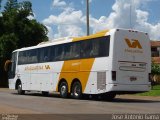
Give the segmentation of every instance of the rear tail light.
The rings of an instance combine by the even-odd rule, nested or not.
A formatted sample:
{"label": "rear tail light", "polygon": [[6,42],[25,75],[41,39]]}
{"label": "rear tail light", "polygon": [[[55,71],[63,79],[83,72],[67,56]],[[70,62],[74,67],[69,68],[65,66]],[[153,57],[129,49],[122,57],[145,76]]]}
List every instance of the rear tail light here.
{"label": "rear tail light", "polygon": [[150,72],[148,75],[149,82],[153,81],[152,80],[152,74]]}
{"label": "rear tail light", "polygon": [[116,81],[116,71],[112,71],[112,80],[115,81]]}

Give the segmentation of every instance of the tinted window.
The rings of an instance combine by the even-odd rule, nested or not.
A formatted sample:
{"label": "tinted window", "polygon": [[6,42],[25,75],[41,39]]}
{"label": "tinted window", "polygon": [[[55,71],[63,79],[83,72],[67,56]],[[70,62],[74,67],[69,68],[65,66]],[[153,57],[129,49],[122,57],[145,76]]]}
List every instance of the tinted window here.
{"label": "tinted window", "polygon": [[102,57],[109,56],[109,50],[110,40],[110,36],[106,36],[108,37],[102,37],[88,40],[84,41],[81,41],[81,58],[87,58],[98,57]]}
{"label": "tinted window", "polygon": [[27,51],[27,54],[26,54],[28,58],[27,64],[28,63],[29,64],[33,63],[37,63],[38,62],[38,58],[37,49],[35,49]]}
{"label": "tinted window", "polygon": [[72,59],[71,58],[72,50],[71,51],[72,47],[72,44],[65,44],[64,49],[64,60]]}
{"label": "tinted window", "polygon": [[87,41],[82,41],[81,44],[81,58],[89,58],[91,55],[92,47],[91,42],[93,41],[89,40],[85,40]]}
{"label": "tinted window", "polygon": [[98,56],[100,57],[109,56],[110,44],[110,36],[105,37],[99,38],[99,52]]}
{"label": "tinted window", "polygon": [[59,45],[55,46],[55,61],[62,61],[64,58],[64,45]]}
{"label": "tinted window", "polygon": [[19,65],[23,64],[27,64],[36,63],[38,62],[38,58],[37,49],[35,49],[31,50],[23,51],[19,52],[19,56],[18,63]]}
{"label": "tinted window", "polygon": [[46,48],[42,48],[38,49],[39,53],[39,61],[40,63],[44,62],[48,62],[51,61],[50,53],[51,47],[44,47]]}
{"label": "tinted window", "polygon": [[18,63],[19,65],[23,64],[36,63],[48,62],[53,61],[60,61],[76,59],[92,58],[99,57],[104,57],[109,56],[110,42],[110,36],[106,36],[104,37],[94,38],[92,39],[81,41],[70,43],[69,43],[58,45],[47,47],[41,48],[25,51],[19,52],[19,59]]}
{"label": "tinted window", "polygon": [[71,58],[74,59],[79,59],[80,57],[80,43],[78,42],[76,43],[72,43],[71,46]]}
{"label": "tinted window", "polygon": [[80,46],[79,42],[75,42],[77,43],[69,43],[64,45],[64,60],[75,59],[81,58],[80,57]]}
{"label": "tinted window", "polygon": [[55,54],[56,50],[55,52],[55,46],[51,46],[50,49],[50,57],[51,61],[55,61]]}
{"label": "tinted window", "polygon": [[26,52],[24,51],[20,52],[19,51],[18,63],[19,65],[24,64],[25,64],[26,58]]}

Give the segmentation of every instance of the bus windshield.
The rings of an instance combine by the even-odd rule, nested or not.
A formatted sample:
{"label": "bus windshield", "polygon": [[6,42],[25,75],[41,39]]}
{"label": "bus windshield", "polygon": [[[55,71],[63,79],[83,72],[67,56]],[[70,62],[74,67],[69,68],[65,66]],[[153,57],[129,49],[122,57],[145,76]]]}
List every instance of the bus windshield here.
{"label": "bus windshield", "polygon": [[11,66],[9,70],[9,78],[11,79],[15,77],[16,66],[17,58],[17,52],[15,52],[12,54],[11,65]]}

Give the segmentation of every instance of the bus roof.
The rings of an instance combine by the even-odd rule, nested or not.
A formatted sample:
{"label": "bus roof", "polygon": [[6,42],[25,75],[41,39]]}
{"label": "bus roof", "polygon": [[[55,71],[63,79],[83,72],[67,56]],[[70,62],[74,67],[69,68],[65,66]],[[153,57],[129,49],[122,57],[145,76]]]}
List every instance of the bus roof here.
{"label": "bus roof", "polygon": [[87,36],[79,37],[75,37],[74,36],[73,41],[78,41],[85,40],[89,39],[94,38],[105,36],[108,31],[109,33],[109,30],[105,30],[98,32],[94,34]]}
{"label": "bus roof", "polygon": [[94,34],[88,36],[78,37],[67,37],[56,39],[50,41],[44,42],[39,43],[38,45],[29,47],[25,47],[20,49],[15,50],[14,52],[19,51],[28,50],[37,48],[46,47],[48,46],[61,44],[65,43],[74,42],[78,41],[85,40],[89,39],[94,38],[105,36],[108,31],[109,33],[109,30],[105,30],[98,32]]}
{"label": "bus roof", "polygon": [[[44,42],[42,42],[35,46],[27,47],[19,49],[18,49],[12,52],[21,51],[28,50],[37,48],[46,47],[48,46],[61,44],[66,43],[79,41],[95,38],[102,37],[107,35],[107,33],[111,32],[113,30],[113,31],[126,30],[131,31],[131,32],[135,30],[124,29],[120,28],[117,28],[117,29],[105,30],[98,32],[94,34],[88,36],[76,37],[67,37],[56,39],[50,41]],[[137,31],[135,32],[143,33],[145,32]],[[145,34],[147,34],[146,32]]]}

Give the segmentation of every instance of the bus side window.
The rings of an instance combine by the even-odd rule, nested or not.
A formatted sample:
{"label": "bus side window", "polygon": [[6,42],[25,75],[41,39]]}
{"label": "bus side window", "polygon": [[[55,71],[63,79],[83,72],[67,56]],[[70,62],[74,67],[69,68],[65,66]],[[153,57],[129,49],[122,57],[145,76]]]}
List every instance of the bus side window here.
{"label": "bus side window", "polygon": [[44,62],[49,62],[50,60],[50,47],[46,47],[44,50]]}
{"label": "bus side window", "polygon": [[99,53],[99,40],[92,40],[91,42],[91,46],[90,57],[98,57]]}
{"label": "bus side window", "polygon": [[50,47],[46,47],[44,48],[40,48],[39,51],[39,62],[49,62],[50,60]]}
{"label": "bus side window", "polygon": [[76,59],[76,58],[80,58],[80,46],[79,42],[75,42],[77,43],[73,43],[71,47],[71,58]]}
{"label": "bus side window", "polygon": [[27,60],[26,51],[20,51],[19,54],[18,61],[18,65],[26,64]]}
{"label": "bus side window", "polygon": [[99,57],[109,56],[110,42],[110,36],[106,36],[106,37],[101,38],[99,43],[100,47],[99,52]]}
{"label": "bus side window", "polygon": [[77,42],[75,43],[70,43],[65,45],[64,48],[64,58],[62,59],[66,60],[75,59],[80,57],[80,53],[79,50],[80,52],[80,47],[78,43]]}
{"label": "bus side window", "polygon": [[64,60],[72,59],[71,58],[71,52],[72,46],[69,42],[69,44],[66,44],[64,47]]}
{"label": "bus side window", "polygon": [[37,53],[37,49],[35,49],[27,51],[29,52],[29,56],[28,61],[30,63],[37,63],[38,62]]}
{"label": "bus side window", "polygon": [[55,46],[51,46],[53,47],[50,47],[50,61],[55,61],[55,53],[56,49],[55,51]]}
{"label": "bus side window", "polygon": [[56,61],[60,60],[61,62],[64,58],[64,48],[63,50],[64,46],[62,45],[58,45],[57,47],[56,45],[55,51],[56,49],[55,59]]}
{"label": "bus side window", "polygon": [[90,58],[92,56],[90,56],[92,48],[91,41],[89,40],[85,40],[87,41],[82,41],[81,44],[81,57],[84,58]]}

